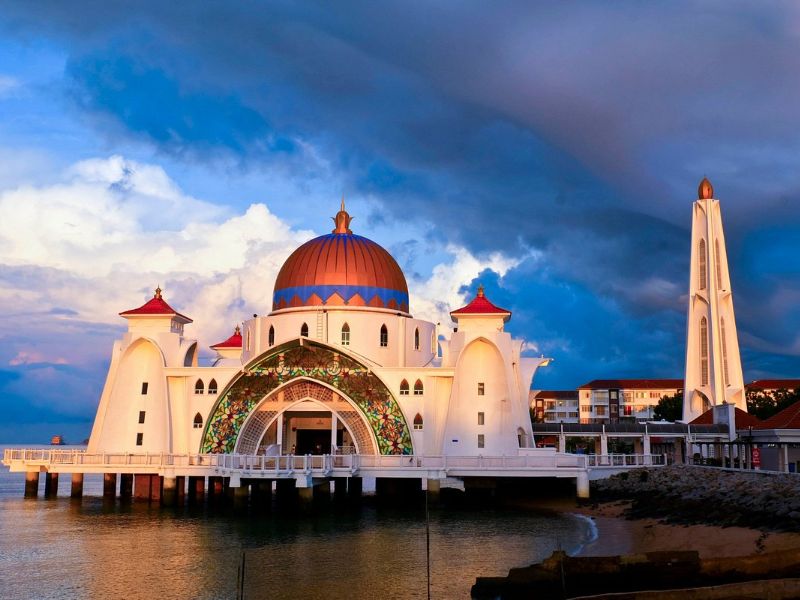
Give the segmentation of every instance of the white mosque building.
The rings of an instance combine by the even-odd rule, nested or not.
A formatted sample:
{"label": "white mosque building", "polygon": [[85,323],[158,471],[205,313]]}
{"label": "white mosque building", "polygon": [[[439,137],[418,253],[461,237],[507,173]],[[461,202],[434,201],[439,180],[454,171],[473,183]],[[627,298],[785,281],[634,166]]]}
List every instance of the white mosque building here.
{"label": "white mosque building", "polygon": [[271,313],[246,320],[229,339],[210,347],[218,353],[212,366],[198,366],[198,343],[185,329],[193,321],[170,307],[160,290],[142,306],[119,314],[128,321],[128,331],[114,343],[110,366],[86,453],[218,453],[286,455],[354,453],[364,455],[410,454],[432,456],[512,456],[533,445],[528,396],[535,370],[549,359],[522,357],[522,342],[503,330],[512,313],[492,304],[481,289],[466,306],[450,312],[456,327],[449,340],[440,335],[436,324],[412,317],[406,280],[398,264],[382,246],[350,231],[350,217],[343,204],[334,218],[335,229],[300,246],[286,260],[275,281]]}

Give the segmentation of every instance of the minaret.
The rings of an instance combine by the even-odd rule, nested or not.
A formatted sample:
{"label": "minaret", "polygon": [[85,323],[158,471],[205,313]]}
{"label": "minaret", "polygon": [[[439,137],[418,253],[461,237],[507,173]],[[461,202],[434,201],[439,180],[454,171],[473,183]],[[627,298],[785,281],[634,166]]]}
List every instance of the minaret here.
{"label": "minaret", "polygon": [[692,240],[687,327],[683,414],[683,420],[689,422],[713,406],[726,402],[746,411],[743,378],[724,235],[719,201],[713,198],[713,187],[705,177],[698,188],[698,199],[693,205]]}

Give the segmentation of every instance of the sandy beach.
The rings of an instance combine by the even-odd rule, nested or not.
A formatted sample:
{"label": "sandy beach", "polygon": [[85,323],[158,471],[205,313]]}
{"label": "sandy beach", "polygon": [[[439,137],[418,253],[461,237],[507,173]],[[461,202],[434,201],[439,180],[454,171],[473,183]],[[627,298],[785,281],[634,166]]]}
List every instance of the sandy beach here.
{"label": "sandy beach", "polygon": [[676,550],[696,550],[703,557],[743,556],[800,547],[800,533],[770,532],[741,527],[722,527],[710,525],[687,525],[671,524],[655,519],[627,519],[623,513],[630,503],[619,501],[583,506],[577,506],[569,511],[592,518],[598,530],[597,539],[583,547],[578,556],[602,556]]}

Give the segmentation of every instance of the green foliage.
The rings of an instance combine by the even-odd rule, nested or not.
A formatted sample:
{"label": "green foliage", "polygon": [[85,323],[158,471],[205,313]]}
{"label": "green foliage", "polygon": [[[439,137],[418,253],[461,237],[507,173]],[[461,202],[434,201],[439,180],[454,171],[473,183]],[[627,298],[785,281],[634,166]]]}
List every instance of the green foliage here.
{"label": "green foliage", "polygon": [[683,394],[680,392],[672,396],[663,396],[655,407],[653,415],[655,420],[664,420],[673,422],[682,418],[683,404]]}
{"label": "green foliage", "polygon": [[747,390],[746,397],[748,412],[760,419],[764,420],[776,414],[791,405],[800,400],[800,389],[791,390],[783,389],[779,389],[770,394],[761,391]]}

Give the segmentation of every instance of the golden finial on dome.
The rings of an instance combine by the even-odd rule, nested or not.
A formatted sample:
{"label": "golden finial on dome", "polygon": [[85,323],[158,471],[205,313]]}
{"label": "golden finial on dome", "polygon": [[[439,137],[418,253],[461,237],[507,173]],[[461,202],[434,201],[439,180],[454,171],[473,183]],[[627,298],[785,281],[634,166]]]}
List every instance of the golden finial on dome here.
{"label": "golden finial on dome", "polygon": [[332,218],[336,226],[332,233],[337,234],[353,234],[349,227],[350,223],[352,219],[345,209],[345,205],[344,196],[342,196],[340,211]]}
{"label": "golden finial on dome", "polygon": [[161,299],[162,297],[161,293],[162,291],[160,287],[160,285],[158,285],[156,289],[155,288],[154,298]]}
{"label": "golden finial on dome", "polygon": [[714,191],[712,185],[708,179],[704,177],[701,182],[698,189],[698,199],[709,199],[713,198]]}

